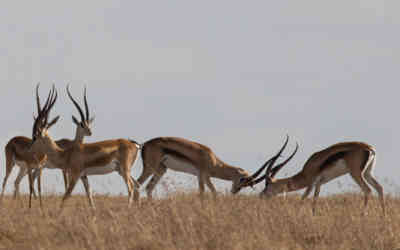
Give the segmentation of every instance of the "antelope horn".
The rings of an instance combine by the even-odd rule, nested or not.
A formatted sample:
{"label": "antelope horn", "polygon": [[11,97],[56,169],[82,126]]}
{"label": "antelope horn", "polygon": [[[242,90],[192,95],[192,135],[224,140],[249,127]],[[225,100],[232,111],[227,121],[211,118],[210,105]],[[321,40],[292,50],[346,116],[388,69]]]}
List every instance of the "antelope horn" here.
{"label": "antelope horn", "polygon": [[55,86],[53,83],[52,89],[52,93],[49,104],[48,105],[45,110],[45,114],[44,115],[45,119],[45,123],[42,125],[46,125],[48,124],[48,120],[49,114],[57,99],[58,94],[55,88]]}
{"label": "antelope horn", "polygon": [[69,97],[75,106],[78,110],[80,114],[81,118],[81,121],[85,121],[85,117],[82,110],[79,105],[72,96],[69,90],[69,85],[68,83],[66,90],[67,88],[67,92]]}
{"label": "antelope horn", "polygon": [[89,109],[87,99],[86,91],[86,87],[85,85],[84,92],[84,100],[86,115],[86,121],[89,121],[90,116],[89,113]]}
{"label": "antelope horn", "polygon": [[271,170],[270,173],[267,172],[262,176],[255,180],[248,184],[251,186],[255,185],[263,181],[268,175],[273,178],[282,167],[290,161],[297,152],[299,145],[298,147],[298,143],[296,143],[296,148],[292,155],[288,157],[289,158]]}
{"label": "antelope horn", "polygon": [[287,134],[286,139],[286,140],[283,146],[278,153],[262,165],[263,166],[259,169],[251,176],[249,178],[250,181],[254,179],[259,175],[260,175],[263,170],[268,166],[267,173],[269,168],[274,164],[276,160],[280,155],[283,151],[287,145],[288,143],[289,137]]}
{"label": "antelope horn", "polygon": [[282,168],[284,166],[292,159],[297,152],[299,147],[298,143],[296,143],[296,148],[294,152],[283,162],[272,169],[270,177],[271,175],[272,179]]}
{"label": "antelope horn", "polygon": [[41,109],[39,94],[38,91],[39,93],[39,89],[40,83],[38,83],[36,87],[36,94],[37,110],[38,114],[40,113]]}
{"label": "antelope horn", "polygon": [[[34,138],[34,136],[38,129],[39,123],[40,120],[43,123],[39,125],[44,126],[42,125],[46,124],[43,120],[44,118],[45,122],[49,113],[49,109],[53,106],[57,97],[57,93],[56,92],[54,100],[53,98],[55,90],[54,84],[53,87],[50,91],[45,104],[44,107],[39,109],[39,112],[37,116],[34,121],[32,133],[32,138]],[[36,98],[38,103],[40,103],[40,100],[38,90],[38,86],[36,89]]]}

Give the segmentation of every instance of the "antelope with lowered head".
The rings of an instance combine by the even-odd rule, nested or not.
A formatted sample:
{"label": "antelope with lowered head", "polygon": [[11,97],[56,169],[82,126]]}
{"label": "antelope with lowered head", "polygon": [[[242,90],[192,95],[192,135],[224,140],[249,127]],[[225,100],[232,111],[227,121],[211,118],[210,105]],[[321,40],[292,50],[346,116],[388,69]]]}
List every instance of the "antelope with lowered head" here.
{"label": "antelope with lowered head", "polygon": [[266,162],[260,170],[250,176],[244,169],[232,166],[224,162],[217,157],[210,148],[202,144],[181,138],[173,137],[158,137],[145,142],[142,147],[142,151],[143,171],[141,175],[138,179],[139,184],[143,184],[152,174],[153,176],[146,187],[146,191],[149,198],[152,198],[152,192],[158,182],[168,169],[193,175],[197,177],[201,197],[204,193],[205,183],[215,197],[217,191],[211,181],[211,177],[225,180],[232,181],[231,193],[236,194],[245,183],[249,183],[256,178],[270,161]]}
{"label": "antelope with lowered head", "polygon": [[364,194],[364,211],[367,206],[369,197],[371,190],[370,185],[377,191],[383,212],[385,215],[385,208],[383,192],[383,188],[372,175],[372,171],[375,165],[376,153],[374,147],[362,142],[341,142],[333,145],[321,151],[314,153],[308,159],[300,172],[289,178],[277,179],[273,178],[286,163],[273,167],[276,160],[272,160],[268,166],[265,175],[244,185],[254,185],[265,180],[265,187],[260,195],[264,197],[270,197],[280,193],[294,191],[306,188],[305,192],[302,197],[303,200],[308,196],[315,186],[314,197],[312,207],[314,215],[316,210],[316,204],[320,191],[321,185],[326,183],[345,174],[349,174],[352,178],[360,187]]}

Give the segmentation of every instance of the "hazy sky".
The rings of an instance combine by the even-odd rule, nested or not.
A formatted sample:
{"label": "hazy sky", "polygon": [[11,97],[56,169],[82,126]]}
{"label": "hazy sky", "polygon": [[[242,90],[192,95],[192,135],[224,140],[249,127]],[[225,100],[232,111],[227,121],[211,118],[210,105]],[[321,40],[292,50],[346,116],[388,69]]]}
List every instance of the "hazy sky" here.
{"label": "hazy sky", "polygon": [[[356,140],[363,141],[375,146],[378,154],[375,173],[387,192],[399,192],[400,167],[397,160],[400,119],[397,110],[399,106],[400,34],[399,1],[366,0],[310,1],[207,1],[25,1],[9,1],[1,7],[0,78],[2,117],[0,140],[2,148],[15,135],[31,136],[32,116],[34,110],[34,86],[40,81],[43,97],[53,82],[57,85],[60,97],[53,113],[62,115],[62,119],[50,132],[54,138],[73,137],[75,128],[71,121],[71,114],[78,115],[65,94],[66,83],[71,83],[74,95],[81,98],[83,86],[87,84],[90,107],[96,118],[92,136],[88,141],[128,137],[142,142],[158,136],[179,136],[194,140],[211,147],[218,156],[226,162],[253,171],[277,150],[283,142],[286,132],[292,137],[289,150],[293,150],[295,141],[299,142],[300,150],[294,159],[278,176],[289,176],[300,170],[307,158],[314,152],[341,141]],[[120,175],[89,177],[95,192],[128,193]],[[45,191],[63,191],[62,175],[56,170],[47,170],[43,177]],[[170,172],[165,183],[180,188],[197,187],[196,178]],[[322,187],[322,193],[355,189],[349,177],[345,177],[331,185]],[[142,169],[141,158],[131,174],[137,179]],[[221,192],[228,187],[226,182],[214,180]],[[17,168],[8,183],[7,191],[12,191]],[[27,177],[22,188],[27,192]],[[4,175],[4,166],[0,176],[1,182]],[[4,154],[0,158],[4,165]]]}

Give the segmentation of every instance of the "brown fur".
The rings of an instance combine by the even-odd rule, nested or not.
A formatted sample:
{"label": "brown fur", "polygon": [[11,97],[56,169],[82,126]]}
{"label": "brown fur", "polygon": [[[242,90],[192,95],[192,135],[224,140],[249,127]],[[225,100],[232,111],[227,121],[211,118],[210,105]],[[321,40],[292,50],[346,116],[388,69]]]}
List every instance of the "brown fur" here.
{"label": "brown fur", "polygon": [[41,167],[46,161],[47,157],[43,154],[34,154],[28,151],[32,141],[31,139],[26,137],[21,136],[17,136],[10,139],[5,148],[6,166],[6,172],[3,180],[2,189],[0,200],[3,198],[4,193],[6,184],[9,177],[16,162],[25,162],[27,168],[23,167],[20,168],[20,172],[15,182],[14,198],[17,198],[19,194],[19,184],[22,178],[29,172],[33,170]]}
{"label": "brown fur", "polygon": [[[75,186],[77,181],[81,176],[82,171],[88,168],[103,166],[114,160],[119,163],[119,173],[123,178],[128,188],[129,197],[128,202],[130,206],[133,197],[137,202],[139,198],[138,183],[130,176],[130,171],[138,153],[138,148],[136,144],[124,139],[108,140],[95,143],[79,144],[74,145],[66,149],[61,149],[45,132],[32,146],[33,150],[46,153],[51,161],[56,162],[58,166],[67,170],[70,174],[70,183],[63,198],[62,205],[70,196]],[[94,208],[94,204],[90,195],[88,195],[89,204]]]}
{"label": "brown fur", "polygon": [[248,177],[248,173],[244,170],[227,164],[217,158],[210,148],[202,144],[181,138],[173,137],[159,137],[145,142],[142,149],[143,171],[137,182],[142,184],[152,175],[154,175],[146,188],[149,199],[152,197],[152,191],[160,179],[165,174],[167,167],[163,162],[163,157],[168,154],[179,160],[191,163],[195,167],[199,170],[198,182],[199,182],[200,195],[202,195],[204,191],[204,185],[205,183],[215,196],[216,191],[214,186],[211,181],[211,177],[238,182],[240,178],[244,178]]}
{"label": "brown fur", "polygon": [[[333,145],[321,151],[312,154],[306,162],[301,171],[293,176],[288,178],[267,180],[266,187],[261,194],[269,196],[278,194],[284,192],[295,191],[306,187],[307,188],[303,196],[303,200],[307,197],[315,184],[315,190],[313,206],[313,211],[315,211],[315,205],[320,191],[320,187],[325,180],[323,178],[320,180],[316,179],[324,172],[329,171],[333,171],[336,167],[335,163],[339,160],[344,160],[348,169],[348,172],[356,183],[360,186],[365,195],[365,199],[364,203],[366,208],[368,202],[368,198],[371,192],[369,184],[375,188],[379,195],[383,211],[385,212],[385,209],[383,197],[383,188],[374,178],[371,173],[371,171],[375,162],[375,151],[373,147],[363,142],[341,142]],[[371,156],[371,162],[367,165],[368,160]]]}

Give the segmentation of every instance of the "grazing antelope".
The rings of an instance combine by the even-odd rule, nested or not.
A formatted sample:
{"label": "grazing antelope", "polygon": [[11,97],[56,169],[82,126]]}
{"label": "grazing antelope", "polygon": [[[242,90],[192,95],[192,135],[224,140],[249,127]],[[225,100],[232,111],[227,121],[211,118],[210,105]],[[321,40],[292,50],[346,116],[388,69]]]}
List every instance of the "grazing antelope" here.
{"label": "grazing antelope", "polygon": [[273,178],[286,163],[285,162],[273,168],[274,160],[272,160],[268,166],[265,175],[245,185],[255,185],[265,179],[265,187],[260,195],[266,197],[270,197],[280,193],[298,190],[306,188],[305,192],[302,197],[303,200],[308,196],[315,186],[315,190],[312,208],[313,213],[315,214],[316,202],[320,192],[320,186],[336,178],[346,174],[350,174],[352,178],[360,187],[364,194],[364,210],[367,206],[369,197],[371,190],[368,183],[377,191],[384,214],[385,208],[383,192],[383,188],[372,175],[372,171],[375,165],[376,153],[374,147],[362,142],[341,142],[333,145],[321,151],[314,153],[306,162],[302,170],[293,176],[288,178],[278,179]]}
{"label": "grazing antelope", "polygon": [[[61,208],[63,207],[64,203],[70,196],[79,178],[89,175],[104,175],[116,171],[122,176],[127,186],[129,195],[128,202],[128,207],[132,204],[133,197],[137,202],[139,198],[138,183],[130,176],[130,171],[137,158],[140,145],[134,141],[123,139],[108,140],[94,143],[81,144],[75,144],[71,147],[64,149],[58,146],[48,133],[49,128],[57,122],[58,116],[48,123],[48,116],[56,101],[57,97],[57,92],[53,86],[45,105],[34,122],[32,132],[32,141],[31,152],[46,154],[49,161],[61,168],[69,172],[69,185],[62,199]],[[88,200],[91,207],[95,208],[91,192],[88,195]],[[37,93],[37,100],[39,98]]]}
{"label": "grazing antelope", "polygon": [[143,171],[138,181],[141,186],[152,174],[153,176],[146,187],[147,195],[151,200],[153,189],[168,169],[186,173],[197,176],[201,197],[204,193],[205,183],[212,192],[215,197],[217,191],[211,181],[211,177],[232,181],[232,185],[231,192],[235,194],[240,190],[241,183],[246,183],[256,178],[262,171],[268,162],[263,165],[262,169],[250,176],[244,169],[232,166],[222,161],[214,154],[210,148],[201,144],[181,138],[171,137],[159,137],[148,141],[143,144],[141,153],[143,164]]}
{"label": "grazing antelope", "polygon": [[[28,172],[28,166],[34,165],[36,163],[32,153],[27,151],[32,143],[31,139],[26,137],[18,136],[11,139],[7,144],[5,148],[6,162],[6,173],[4,178],[2,187],[1,198],[3,197],[7,180],[13,169],[14,165],[18,165],[20,168],[19,172],[14,184],[15,185],[14,198],[19,197],[19,185],[22,179]],[[88,104],[87,105],[86,87],[84,91],[84,100],[86,115],[86,117],[77,102],[73,98],[69,90],[69,86],[67,86],[67,92],[69,97],[79,112],[81,117],[80,123],[75,116],[71,117],[76,126],[76,131],[74,140],[65,139],[57,140],[56,144],[62,148],[68,148],[75,144],[83,143],[84,137],[92,135],[91,129],[91,125],[94,119],[95,118],[90,118]],[[42,155],[35,155],[42,163],[43,167],[53,169],[58,167],[55,165],[45,161],[46,157],[43,153]],[[40,170],[38,167],[30,167],[34,170],[33,177],[33,181],[38,177]],[[66,171],[62,171],[64,181],[65,189],[67,189],[68,183],[67,175]],[[37,105],[38,113],[40,110],[40,100],[37,100]],[[36,88],[36,92],[38,93],[39,83]],[[36,196],[35,191],[32,195]]]}

